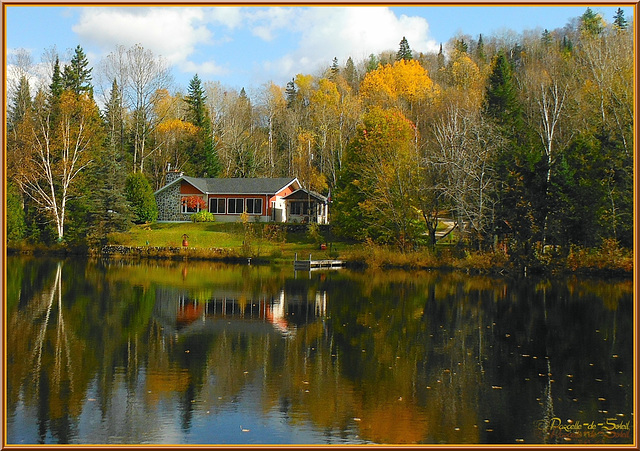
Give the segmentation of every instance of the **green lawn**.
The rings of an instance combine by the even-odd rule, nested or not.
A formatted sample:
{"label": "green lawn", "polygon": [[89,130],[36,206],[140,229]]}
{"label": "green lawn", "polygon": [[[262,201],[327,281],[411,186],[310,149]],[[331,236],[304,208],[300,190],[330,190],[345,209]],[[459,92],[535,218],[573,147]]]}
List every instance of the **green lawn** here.
{"label": "green lawn", "polygon": [[[287,233],[283,238],[269,239],[264,223],[252,223],[253,234],[249,237],[250,247],[242,246],[246,238],[244,227],[242,223],[188,223],[157,223],[138,225],[126,232],[110,234],[108,238],[110,244],[129,246],[182,247],[183,234],[187,235],[188,248],[193,249],[224,249],[238,255],[268,258],[272,260],[293,260],[297,252],[299,259],[308,259],[310,252],[313,259],[320,259],[337,258],[337,254],[329,249],[321,250],[319,244],[303,233]],[[339,252],[351,246],[344,243],[330,243],[326,236],[327,246]]]}

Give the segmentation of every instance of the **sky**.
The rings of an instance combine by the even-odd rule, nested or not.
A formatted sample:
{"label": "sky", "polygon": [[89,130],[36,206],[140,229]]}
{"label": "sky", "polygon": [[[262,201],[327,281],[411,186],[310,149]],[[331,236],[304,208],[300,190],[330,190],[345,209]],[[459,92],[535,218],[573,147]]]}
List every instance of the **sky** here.
{"label": "sky", "polygon": [[[139,44],[165,60],[170,67],[174,81],[174,90],[186,91],[190,79],[196,74],[204,81],[215,81],[235,89],[245,88],[249,93],[270,81],[283,86],[297,74],[317,74],[319,70],[330,66],[335,56],[342,66],[350,56],[357,63],[374,54],[387,50],[397,51],[402,37],[406,37],[412,50],[419,52],[432,52],[460,33],[477,40],[478,35],[488,36],[521,32],[525,30],[562,28],[571,20],[582,15],[589,4],[582,6],[423,6],[419,7],[363,6],[207,7],[199,6],[141,7],[119,6],[5,6],[5,49],[7,53],[7,76],[10,81],[12,58],[18,48],[31,53],[35,72],[45,73],[41,66],[43,53],[54,46],[60,55],[62,64],[78,44],[83,48],[94,71],[94,84],[98,93],[101,89],[108,90],[99,79],[96,69],[102,59],[120,45],[126,48]],[[605,6],[593,4],[591,8],[608,22],[612,21],[618,6]],[[621,6],[628,21],[633,19],[633,6]]]}

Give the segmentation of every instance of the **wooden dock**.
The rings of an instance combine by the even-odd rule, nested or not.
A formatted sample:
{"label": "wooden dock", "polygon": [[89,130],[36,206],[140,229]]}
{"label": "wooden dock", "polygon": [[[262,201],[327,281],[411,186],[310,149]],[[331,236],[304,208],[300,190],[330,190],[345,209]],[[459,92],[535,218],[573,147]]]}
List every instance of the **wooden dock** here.
{"label": "wooden dock", "polygon": [[344,262],[340,260],[312,260],[309,254],[309,260],[297,260],[297,254],[294,263],[294,270],[299,270],[310,271],[313,269],[318,269],[325,268],[329,269],[334,268],[341,268],[344,266]]}

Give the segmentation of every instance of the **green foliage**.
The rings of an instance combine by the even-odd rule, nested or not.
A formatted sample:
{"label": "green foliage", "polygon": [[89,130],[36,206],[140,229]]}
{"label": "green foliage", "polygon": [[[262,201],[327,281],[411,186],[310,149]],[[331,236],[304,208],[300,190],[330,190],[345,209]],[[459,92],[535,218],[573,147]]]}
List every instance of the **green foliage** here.
{"label": "green foliage", "polygon": [[134,217],[134,222],[139,223],[152,222],[156,220],[158,215],[158,209],[151,185],[146,177],[140,173],[132,173],[126,178],[125,187],[126,199],[131,205]]}
{"label": "green foliage", "polygon": [[215,222],[215,215],[207,211],[203,210],[198,212],[191,215],[191,221],[194,222]]}
{"label": "green foliage", "polygon": [[25,214],[22,204],[22,199],[18,189],[13,183],[8,182],[6,188],[7,188],[6,197],[6,225],[7,241],[10,242],[21,240],[25,236],[26,230]]}
{"label": "green foliage", "polygon": [[65,66],[64,71],[62,76],[64,88],[71,91],[77,95],[84,94],[88,94],[92,95],[93,89],[91,83],[91,74],[92,68],[88,67],[88,61],[82,48],[78,45],[75,50],[69,65]]}
{"label": "green foliage", "polygon": [[396,55],[396,61],[405,60],[409,60],[413,59],[413,55],[406,37],[403,37],[399,45],[399,49]]}
{"label": "green foliage", "polygon": [[625,17],[624,16],[624,11],[620,8],[618,8],[615,14],[614,19],[614,26],[619,29],[623,30],[627,30],[628,23]]}
{"label": "green foliage", "polygon": [[580,30],[585,33],[592,36],[598,35],[603,32],[604,26],[604,22],[600,14],[596,14],[589,6],[581,17]]}

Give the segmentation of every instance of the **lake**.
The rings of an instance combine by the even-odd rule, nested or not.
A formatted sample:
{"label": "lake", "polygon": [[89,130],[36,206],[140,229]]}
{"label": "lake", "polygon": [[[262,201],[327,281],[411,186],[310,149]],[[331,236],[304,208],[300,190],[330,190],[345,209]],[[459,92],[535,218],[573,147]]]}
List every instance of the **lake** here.
{"label": "lake", "polygon": [[471,275],[461,272],[356,271],[346,270],[294,272],[292,265],[274,267],[192,262],[55,259],[9,256],[7,263],[6,292],[6,440],[8,444],[512,444],[611,444],[634,443],[634,317],[632,280],[569,278],[557,279],[508,279]]}

